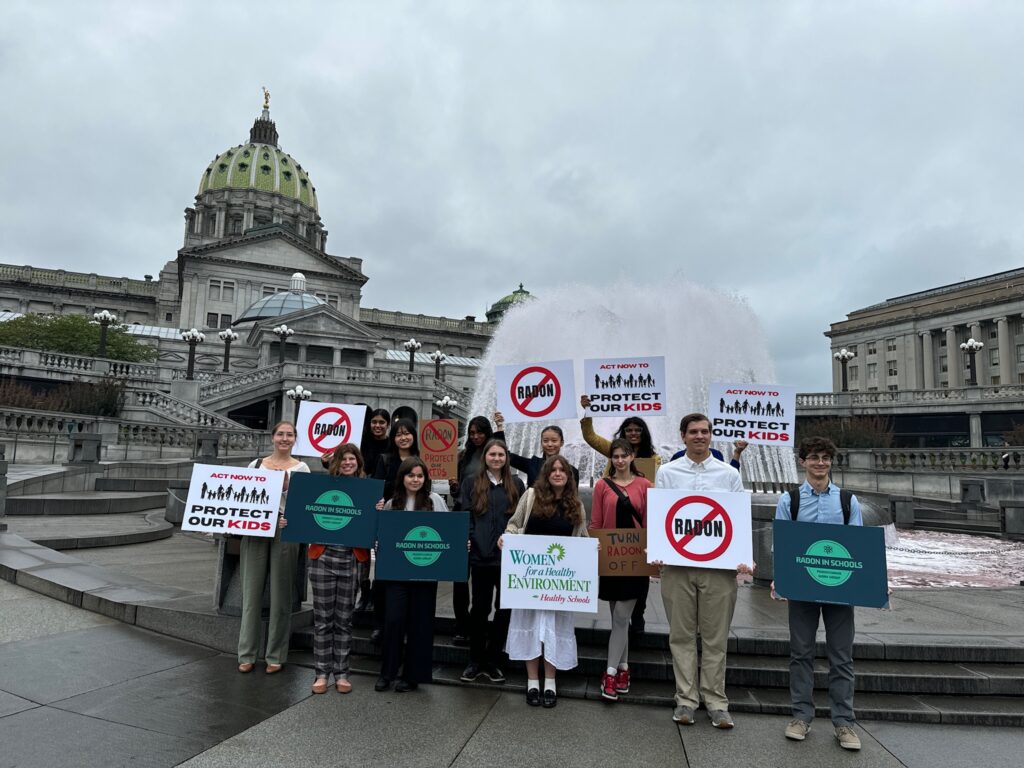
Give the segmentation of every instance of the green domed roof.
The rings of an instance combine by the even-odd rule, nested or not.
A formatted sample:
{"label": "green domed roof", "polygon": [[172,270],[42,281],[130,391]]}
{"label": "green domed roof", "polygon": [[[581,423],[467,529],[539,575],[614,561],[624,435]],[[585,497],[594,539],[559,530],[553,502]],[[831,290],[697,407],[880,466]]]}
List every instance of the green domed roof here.
{"label": "green domed roof", "polygon": [[318,210],[315,188],[304,169],[291,156],[272,144],[251,142],[227,150],[216,157],[205,170],[200,181],[198,194],[220,189],[248,189],[277,194],[297,200],[314,210]]}
{"label": "green domed roof", "polygon": [[525,290],[522,283],[520,283],[518,289],[494,303],[486,312],[486,316],[489,322],[493,322],[501,318],[502,315],[515,305],[535,298],[529,292]]}

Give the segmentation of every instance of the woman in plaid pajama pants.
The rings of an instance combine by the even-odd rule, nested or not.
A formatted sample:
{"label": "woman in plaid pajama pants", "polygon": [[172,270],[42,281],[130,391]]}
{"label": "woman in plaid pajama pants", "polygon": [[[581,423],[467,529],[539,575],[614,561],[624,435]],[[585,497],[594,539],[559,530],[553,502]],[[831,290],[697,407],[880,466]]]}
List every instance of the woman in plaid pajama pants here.
{"label": "woman in plaid pajama pants", "polygon": [[[324,694],[328,688],[328,677],[333,674],[338,693],[348,693],[353,689],[349,679],[350,666],[349,661],[352,638],[352,618],[357,577],[355,549],[349,547],[313,544],[308,548],[311,561],[310,580],[313,593],[315,680],[311,690],[315,694]],[[347,443],[336,448],[328,472],[335,476],[365,477],[363,458],[359,448],[355,444]]]}

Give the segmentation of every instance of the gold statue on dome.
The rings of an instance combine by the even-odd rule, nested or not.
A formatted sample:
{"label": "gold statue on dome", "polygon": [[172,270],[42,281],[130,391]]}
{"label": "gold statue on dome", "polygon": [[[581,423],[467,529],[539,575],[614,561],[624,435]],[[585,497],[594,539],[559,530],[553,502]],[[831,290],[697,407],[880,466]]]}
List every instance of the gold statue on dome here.
{"label": "gold statue on dome", "polygon": [[263,110],[269,110],[270,96],[270,92],[266,87],[262,87],[264,97]]}

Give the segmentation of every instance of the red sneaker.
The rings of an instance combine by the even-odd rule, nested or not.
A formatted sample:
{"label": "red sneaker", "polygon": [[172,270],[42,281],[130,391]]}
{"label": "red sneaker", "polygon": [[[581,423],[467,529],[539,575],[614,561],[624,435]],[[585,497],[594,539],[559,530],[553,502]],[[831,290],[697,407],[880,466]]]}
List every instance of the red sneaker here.
{"label": "red sneaker", "polygon": [[617,701],[618,697],[618,694],[616,690],[616,676],[606,673],[603,674],[601,695],[603,699],[610,701]]}
{"label": "red sneaker", "polygon": [[630,671],[627,669],[619,669],[614,679],[614,687],[616,692],[622,694],[628,693],[630,688]]}

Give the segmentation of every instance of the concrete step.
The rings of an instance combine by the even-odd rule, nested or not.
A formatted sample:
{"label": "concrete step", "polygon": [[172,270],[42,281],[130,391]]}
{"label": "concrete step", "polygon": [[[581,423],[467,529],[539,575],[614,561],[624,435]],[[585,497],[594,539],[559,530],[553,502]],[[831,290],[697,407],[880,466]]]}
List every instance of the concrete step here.
{"label": "concrete step", "polygon": [[166,491],[171,480],[164,478],[104,478],[96,478],[95,485],[95,491],[142,492],[161,492]]}
{"label": "concrete step", "polygon": [[142,512],[120,514],[57,516],[21,516],[8,519],[10,531],[44,547],[65,551],[136,544],[170,538],[174,533],[175,527],[164,519],[164,508]]}
{"label": "concrete step", "polygon": [[39,494],[11,497],[7,499],[7,514],[11,516],[51,516],[122,514],[144,511],[164,507],[166,502],[166,492],[92,491],[79,491],[64,493]]}

